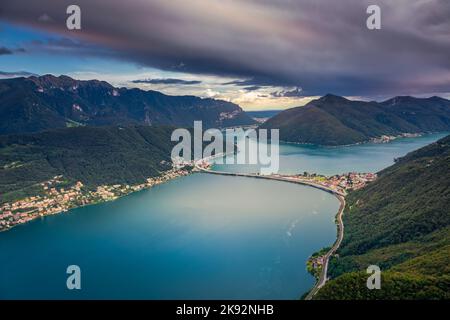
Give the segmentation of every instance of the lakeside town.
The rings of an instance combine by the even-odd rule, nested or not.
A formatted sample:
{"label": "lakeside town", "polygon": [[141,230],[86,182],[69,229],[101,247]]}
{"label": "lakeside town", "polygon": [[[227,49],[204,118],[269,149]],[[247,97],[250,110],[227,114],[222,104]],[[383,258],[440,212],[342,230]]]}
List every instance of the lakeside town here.
{"label": "lakeside town", "polygon": [[[320,175],[312,174],[306,172],[302,175],[298,175],[297,178],[301,181],[313,183],[327,188],[345,197],[348,192],[360,189],[367,185],[367,183],[371,182],[377,179],[377,174],[373,173],[359,173],[353,172],[340,175],[329,176],[329,177]],[[308,272],[313,275],[318,280],[327,259],[327,255],[330,248],[324,248],[309,257],[306,264]]]}
{"label": "lakeside town", "polygon": [[[62,175],[56,176],[49,180],[40,183],[42,194],[28,197],[12,202],[3,203],[0,207],[0,232],[9,229],[19,224],[25,223],[37,218],[60,213],[78,207],[101,202],[110,201],[134,192],[149,188],[175,178],[187,175],[192,171],[211,170],[211,159],[203,159],[194,163],[188,162],[175,162],[172,169],[164,172],[161,176],[149,178],[142,184],[132,185],[115,184],[98,186],[95,190],[89,190],[80,180],[71,186],[67,186]],[[357,190],[364,187],[367,183],[375,180],[378,176],[373,173],[359,173],[353,172],[340,175],[328,176],[305,172],[303,174],[291,175],[281,175],[275,174],[271,176],[322,186],[342,195],[346,195],[348,191]]]}
{"label": "lakeside town", "polygon": [[331,190],[335,192],[340,194],[345,195],[350,191],[358,190],[364,187],[368,183],[373,181],[377,179],[377,173],[362,173],[352,172],[339,175],[328,176],[316,174],[311,174],[305,171],[303,174],[292,176],[288,176],[303,182],[307,182],[319,185]]}
{"label": "lakeside town", "polygon": [[191,172],[187,166],[182,168],[176,168],[163,172],[160,176],[148,178],[144,183],[135,185],[126,185],[120,184],[99,186],[94,190],[89,190],[80,180],[70,187],[66,186],[63,175],[58,175],[47,181],[40,183],[42,190],[42,194],[28,197],[12,202],[3,203],[0,207],[0,232],[7,230],[17,225],[25,223],[37,218],[60,213],[78,207],[107,201],[111,201],[134,192],[149,188],[175,178],[188,175]]}
{"label": "lakeside town", "polygon": [[395,135],[381,135],[380,137],[374,138],[371,139],[370,142],[375,143],[388,143],[399,138],[409,138],[418,137],[422,135],[421,133],[402,133],[402,134],[394,136]]}
{"label": "lakeside town", "polygon": [[[352,172],[330,176],[313,173],[309,173],[305,171],[302,174],[292,175],[272,174],[267,177],[279,178],[321,186],[334,192],[345,196],[348,192],[360,189],[364,187],[369,183],[377,179],[377,173],[364,173]],[[213,157],[209,159],[202,159],[195,162],[195,167],[201,170],[211,171],[212,166],[211,161],[215,158]],[[259,175],[259,173],[255,173],[255,175]]]}

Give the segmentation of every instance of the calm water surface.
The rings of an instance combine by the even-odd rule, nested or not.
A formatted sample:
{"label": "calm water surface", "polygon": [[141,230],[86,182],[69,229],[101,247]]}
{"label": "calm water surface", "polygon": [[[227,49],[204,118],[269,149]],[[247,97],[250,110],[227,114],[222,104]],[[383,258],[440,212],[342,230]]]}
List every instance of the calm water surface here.
{"label": "calm water surface", "polygon": [[[339,203],[332,195],[315,189],[287,183],[255,179],[195,174],[110,202],[72,210],[67,213],[36,220],[0,234],[0,298],[52,298],[67,299],[88,298],[163,299],[296,299],[313,285],[314,279],[305,271],[305,261],[311,253],[334,242],[336,234],[334,219]],[[287,145],[281,147],[281,172],[292,173],[307,171],[331,174],[349,171],[376,171],[391,164],[394,158],[434,141],[444,135],[430,135],[424,137],[398,140],[393,143],[334,148]],[[66,290],[66,267],[73,264],[80,265],[82,274],[82,289],[78,291]],[[216,169],[243,171],[256,171],[250,167],[217,165]]]}
{"label": "calm water surface", "polygon": [[[255,299],[296,299],[313,284],[313,278],[305,271],[305,261],[312,252],[333,242],[336,232],[333,220],[339,204],[332,195],[315,189],[286,183],[244,178],[234,178],[201,174],[194,174],[112,202],[72,210],[68,213],[41,219],[0,234],[0,298],[101,298],[200,299],[240,298]],[[65,268],[72,264],[80,265],[82,272],[82,290],[76,292],[65,290]]]}
{"label": "calm water surface", "polygon": [[[389,143],[381,144],[369,143],[357,145],[338,147],[328,147],[308,145],[280,144],[280,161],[279,172],[283,174],[293,174],[306,172],[330,175],[345,173],[354,171],[361,172],[377,172],[393,164],[394,159],[405,155],[409,152],[416,150],[437,140],[447,135],[449,133],[437,133],[414,138],[403,138],[397,139]],[[215,170],[233,172],[259,172],[259,166],[255,165],[238,165],[217,164],[212,168]],[[250,140],[250,144],[254,145],[254,141]],[[232,158],[232,156],[226,158]]]}

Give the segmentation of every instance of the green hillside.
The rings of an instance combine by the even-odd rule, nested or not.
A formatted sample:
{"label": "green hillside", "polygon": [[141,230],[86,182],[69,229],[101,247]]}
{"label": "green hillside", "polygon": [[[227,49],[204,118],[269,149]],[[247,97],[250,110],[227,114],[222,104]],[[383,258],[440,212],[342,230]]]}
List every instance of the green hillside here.
{"label": "green hillside", "polygon": [[[394,165],[380,172],[379,179],[363,189],[351,193],[348,197],[344,220],[345,230],[344,239],[336,257],[331,260],[329,273],[334,279],[318,292],[317,299],[376,298],[394,299],[399,298],[450,298],[450,180],[450,136],[435,143],[411,153],[401,159]],[[363,271],[373,263],[381,268],[384,278],[381,290],[368,290],[365,284],[368,276]]]}
{"label": "green hillside", "polygon": [[367,274],[363,272],[348,273],[330,282],[321,289],[315,297],[315,299],[322,300],[338,299],[353,300],[412,300],[445,299],[450,299],[449,286],[450,288],[450,276],[446,275],[442,276],[421,276],[409,273],[401,273],[390,271],[381,274],[381,290],[368,290],[366,286]]}
{"label": "green hillside", "polygon": [[97,80],[81,81],[65,76],[44,75],[39,77],[17,78],[0,80],[0,134],[8,134],[34,132],[53,129],[83,125],[101,126],[106,125],[167,125],[183,127],[192,127],[195,120],[203,122],[204,128],[215,128],[254,124],[254,120],[247,115],[238,105],[226,101],[192,96],[169,96],[156,91],[146,91],[138,89],[116,88],[106,82]]}
{"label": "green hillside", "polygon": [[410,97],[397,97],[382,103],[358,101],[352,101],[335,95],[327,95],[319,99],[312,101],[305,106],[289,109],[279,113],[264,123],[261,128],[280,129],[280,140],[298,143],[308,143],[322,145],[343,145],[359,143],[385,135],[399,135],[403,133],[415,133],[445,131],[450,131],[450,101],[437,97],[422,99]]}
{"label": "green hillside", "polygon": [[0,203],[28,195],[34,195],[36,191],[36,184],[62,174],[69,182],[81,181],[88,187],[94,187],[103,184],[131,184],[143,182],[146,178],[158,175],[162,172],[171,168],[170,155],[173,144],[170,139],[173,128],[167,127],[131,126],[129,127],[78,127],[49,131],[33,134],[0,136]]}

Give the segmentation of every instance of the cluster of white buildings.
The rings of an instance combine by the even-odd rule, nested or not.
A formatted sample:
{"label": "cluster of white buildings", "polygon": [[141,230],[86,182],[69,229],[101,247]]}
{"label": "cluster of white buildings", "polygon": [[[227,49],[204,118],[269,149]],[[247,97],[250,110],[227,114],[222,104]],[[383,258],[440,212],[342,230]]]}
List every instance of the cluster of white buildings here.
{"label": "cluster of white buildings", "polygon": [[156,185],[177,177],[189,174],[189,171],[181,169],[172,169],[165,172],[160,176],[148,178],[145,183],[131,186],[118,184],[114,185],[106,185],[98,186],[95,191],[89,190],[79,181],[69,187],[60,187],[64,182],[62,176],[57,176],[47,181],[41,183],[43,194],[29,197],[10,203],[5,203],[0,206],[0,231],[8,229],[18,224],[25,223],[39,217],[60,213],[76,207],[98,202],[113,200],[121,196]]}

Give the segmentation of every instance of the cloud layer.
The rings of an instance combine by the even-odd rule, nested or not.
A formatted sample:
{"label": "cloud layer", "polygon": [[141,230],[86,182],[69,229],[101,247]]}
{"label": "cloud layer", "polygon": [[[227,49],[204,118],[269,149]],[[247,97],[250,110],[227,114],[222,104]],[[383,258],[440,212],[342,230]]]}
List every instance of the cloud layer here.
{"label": "cloud layer", "polygon": [[13,49],[5,47],[0,47],[0,55],[10,55],[16,53],[21,53],[25,52],[25,49],[23,48],[17,48]]}
{"label": "cloud layer", "polygon": [[[450,92],[450,0],[377,0],[382,12],[382,29],[373,31],[366,29],[366,8],[374,1],[364,0],[232,0],[228,1],[214,0],[136,0],[132,1],[112,0],[77,0],[82,12],[82,31],[69,31],[65,28],[66,8],[72,1],[49,1],[2,0],[0,18],[16,23],[48,30],[76,40],[109,49],[116,58],[159,69],[197,74],[206,74],[247,79],[248,92],[256,86],[277,86],[303,89],[279,94],[286,95],[321,95],[329,92],[351,96],[367,96]],[[91,54],[104,54],[104,50],[84,50]]]}
{"label": "cloud layer", "polygon": [[10,72],[8,72],[0,71],[0,79],[14,78],[18,77],[22,77],[37,76],[36,74],[24,71]]}
{"label": "cloud layer", "polygon": [[148,79],[132,80],[133,83],[150,84],[159,84],[178,85],[192,85],[201,84],[202,82],[198,80],[186,80],[170,78],[166,78],[168,79]]}

